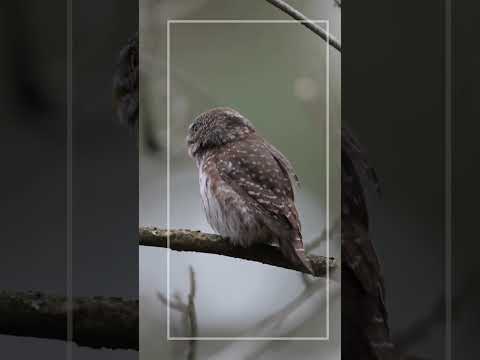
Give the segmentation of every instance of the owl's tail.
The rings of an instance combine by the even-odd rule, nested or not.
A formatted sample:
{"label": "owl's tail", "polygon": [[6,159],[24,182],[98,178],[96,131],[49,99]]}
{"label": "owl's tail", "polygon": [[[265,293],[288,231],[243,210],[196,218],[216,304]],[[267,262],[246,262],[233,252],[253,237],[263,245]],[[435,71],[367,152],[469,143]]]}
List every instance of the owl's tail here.
{"label": "owl's tail", "polygon": [[279,242],[280,248],[284,256],[290,261],[295,264],[300,265],[306,270],[310,273],[313,273],[313,270],[305,254],[303,243],[301,236],[296,232],[293,237],[281,236]]}

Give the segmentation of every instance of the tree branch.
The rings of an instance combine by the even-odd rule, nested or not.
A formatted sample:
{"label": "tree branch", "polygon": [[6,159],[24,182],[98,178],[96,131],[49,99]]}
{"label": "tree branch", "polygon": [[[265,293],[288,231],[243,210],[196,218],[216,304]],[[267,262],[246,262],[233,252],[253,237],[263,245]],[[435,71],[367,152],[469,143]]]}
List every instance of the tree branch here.
{"label": "tree branch", "polygon": [[341,52],[341,44],[334,36],[330,34],[325,30],[320,27],[315,23],[314,23],[299,11],[294,8],[285,2],[281,0],[265,0],[282,11],[287,14],[294,19],[301,21],[303,25],[319,36],[330,44],[334,48]]}
{"label": "tree branch", "polygon": [[[264,244],[256,244],[247,248],[230,245],[232,244],[218,235],[203,233],[199,231],[185,230],[172,230],[168,231],[152,227],[144,227],[140,229],[140,245],[167,248],[169,240],[171,250],[180,251],[198,252],[226,256],[245,260],[258,262],[278,267],[303,272],[307,271],[302,266],[290,263],[283,255],[277,246]],[[312,255],[307,255],[307,258],[313,270],[313,276],[320,277],[325,276],[327,263],[330,269],[336,268],[336,263],[335,259]]]}
{"label": "tree branch", "polygon": [[[127,300],[111,297],[94,297],[92,298],[75,298],[73,304],[73,341],[78,345],[93,348],[128,349],[139,350],[138,327],[139,321],[138,300]],[[67,304],[66,297],[48,295],[38,292],[12,292],[0,291],[0,334],[64,340],[67,338]]]}
{"label": "tree branch", "polygon": [[194,269],[190,265],[190,291],[187,303],[183,302],[180,295],[178,294],[170,301],[162,294],[158,292],[158,298],[164,305],[180,312],[183,316],[186,330],[188,328],[189,345],[187,353],[187,360],[196,360],[196,347],[197,343],[196,339],[198,332],[198,326],[195,303],[196,289],[196,283]]}
{"label": "tree branch", "polygon": [[[87,346],[93,348],[127,349],[139,350],[138,335],[138,300],[126,300],[119,298],[94,297],[92,298],[75,298],[73,302],[73,341],[80,346]],[[64,340],[67,338],[67,297],[47,295],[39,292],[9,292],[1,291],[0,296],[0,334]],[[287,269],[303,272],[303,268],[289,262],[275,245],[259,244],[246,248],[233,246],[219,235],[209,234],[188,230],[163,230],[155,228],[141,228],[139,245],[166,248],[169,240],[171,250],[206,253],[227,256],[240,259],[258,262]],[[308,259],[316,277],[325,277],[327,263],[330,269],[336,268],[336,259],[309,255]],[[194,309],[195,283],[192,275],[189,301],[190,309]],[[190,313],[191,327],[196,330],[196,317]]]}

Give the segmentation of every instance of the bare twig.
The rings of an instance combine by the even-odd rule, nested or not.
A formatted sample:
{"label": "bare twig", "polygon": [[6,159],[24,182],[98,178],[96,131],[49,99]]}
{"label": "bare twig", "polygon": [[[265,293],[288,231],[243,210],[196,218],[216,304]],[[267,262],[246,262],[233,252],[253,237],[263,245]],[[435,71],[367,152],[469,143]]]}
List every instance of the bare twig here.
{"label": "bare twig", "polygon": [[[284,308],[277,313],[280,316],[285,318],[302,306],[305,306],[306,302],[317,292],[321,289],[321,283],[320,285],[317,280],[314,285],[308,288],[304,289],[302,293]],[[274,342],[270,341],[263,344],[254,352],[248,357],[244,360],[252,360],[260,358],[262,354],[266,352],[270,348],[274,345]],[[281,336],[288,337],[294,337],[294,333],[304,324],[299,324],[292,327],[285,331],[285,333]],[[330,294],[330,301],[334,301],[338,299],[341,295],[340,287],[333,288]],[[277,352],[280,346],[285,346],[287,342],[282,342],[276,345],[275,343]],[[326,300],[326,293],[322,293],[322,301],[325,302]]]}
{"label": "bare twig", "polygon": [[[298,312],[300,308],[311,307],[309,312],[313,314],[317,312],[326,298],[326,292],[321,292],[318,301],[313,301],[312,298],[316,295],[324,288],[324,284],[323,280],[319,280],[310,287],[305,289],[290,302],[276,312],[260,321],[251,329],[244,333],[244,336],[255,337],[293,337],[295,332],[304,324],[305,319],[299,318],[300,314]],[[271,349],[274,344],[277,351],[279,346],[290,343],[286,341],[271,341],[267,340],[261,342],[257,341],[246,344],[245,343],[233,342],[230,346],[223,349],[218,353],[211,357],[211,360],[217,360],[234,358],[239,359],[252,360],[260,358],[262,354]],[[333,301],[340,296],[340,286],[335,286],[330,293],[330,301]]]}
{"label": "bare twig", "polygon": [[194,303],[196,292],[196,287],[195,274],[192,267],[190,265],[190,292],[188,298],[188,304],[187,309],[188,317],[190,328],[190,335],[191,339],[187,357],[188,360],[194,360],[196,357],[196,340],[192,338],[197,337],[198,331],[198,326],[196,312],[195,303]]}
{"label": "bare twig", "polygon": [[[301,265],[293,264],[286,259],[277,246],[265,244],[256,244],[247,248],[234,246],[225,239],[218,235],[203,233],[199,231],[185,230],[172,230],[168,231],[152,227],[140,228],[140,245],[167,248],[169,237],[170,249],[178,251],[186,251],[221,255],[246,260],[258,262],[278,267],[303,272],[307,271]],[[313,276],[320,277],[325,276],[327,264],[331,270],[336,268],[336,262],[334,258],[328,258],[320,256],[308,255],[307,258],[313,270]]]}
{"label": "bare twig", "polygon": [[[305,252],[308,254],[319,246],[325,241],[326,241],[326,226],[322,231],[319,236],[315,238],[307,244],[305,246]],[[331,238],[337,234],[339,234],[341,230],[340,225],[341,227],[341,222],[340,218],[339,218],[334,221],[333,226],[330,227],[329,232],[330,238]]]}
{"label": "bare twig", "polygon": [[196,340],[193,338],[197,337],[198,331],[198,327],[195,304],[196,286],[195,274],[193,269],[190,265],[190,290],[187,303],[184,303],[179,295],[175,296],[173,301],[167,299],[162,293],[158,293],[159,300],[166,306],[170,306],[170,308],[178,311],[183,314],[185,324],[188,330],[190,339],[189,342],[189,346],[187,354],[187,360],[195,360],[196,356]]}
{"label": "bare twig", "polygon": [[341,52],[341,45],[339,41],[333,36],[310,20],[304,15],[300,12],[285,2],[281,0],[265,0],[287,14],[294,19],[301,21],[303,25],[319,36],[330,44],[334,48]]}
{"label": "bare twig", "polygon": [[263,329],[269,326],[273,326],[276,328],[280,328],[285,319],[293,312],[307,301],[311,297],[318,291],[325,288],[323,283],[320,283],[321,279],[313,282],[310,286],[306,288],[290,302],[278,311],[266,317],[262,321],[258,322],[256,328],[259,329]]}
{"label": "bare twig", "polygon": [[[75,298],[73,304],[73,311],[75,320],[73,324],[73,341],[80,346],[87,346],[93,348],[128,349],[138,350],[139,346],[138,333],[139,318],[138,313],[138,300],[126,300],[119,298],[94,297],[92,298]],[[1,291],[0,296],[0,334],[31,337],[66,340],[67,336],[67,302],[65,297],[48,295],[38,292],[11,292]]]}

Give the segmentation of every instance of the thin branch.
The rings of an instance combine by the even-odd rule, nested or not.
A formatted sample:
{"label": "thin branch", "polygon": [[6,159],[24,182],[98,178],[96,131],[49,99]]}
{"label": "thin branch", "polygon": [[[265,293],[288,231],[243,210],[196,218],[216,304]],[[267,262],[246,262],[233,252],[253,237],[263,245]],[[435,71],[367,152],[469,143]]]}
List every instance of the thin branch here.
{"label": "thin branch", "polygon": [[[309,253],[318,247],[324,242],[325,242],[327,238],[326,233],[326,227],[322,230],[321,234],[305,245],[305,253]],[[334,221],[333,226],[330,227],[329,235],[330,239],[337,234],[339,234],[341,230],[341,222],[340,218],[339,218]]]}
{"label": "thin branch", "polygon": [[341,52],[341,45],[339,41],[333,36],[313,22],[300,12],[285,2],[281,0],[265,0],[293,18],[297,20],[302,21],[302,25],[303,25],[319,36],[330,44],[334,48]]}
{"label": "thin branch", "polygon": [[[74,323],[73,340],[76,344],[93,348],[130,349],[138,350],[138,300],[125,300],[117,298],[92,297],[94,298],[76,298],[73,305]],[[0,334],[66,340],[67,330],[66,326],[67,306],[66,298],[61,296],[51,296],[36,292],[0,292]],[[232,246],[228,241],[217,235],[188,230],[173,230],[169,232],[154,228],[141,228],[140,233],[140,245],[166,248],[169,236],[171,250],[189,251],[227,256],[245,260],[254,261],[287,269],[303,272],[303,268],[289,262],[275,245],[260,244],[247,248]],[[324,277],[327,265],[332,269],[336,268],[336,259],[310,255],[308,259],[316,277]],[[196,329],[196,316],[194,308],[190,306],[190,329]],[[192,274],[189,304],[193,304],[196,288]],[[186,310],[176,302],[172,307],[177,310]]]}
{"label": "thin branch", "polygon": [[325,289],[325,284],[322,282],[325,280],[318,280],[311,283],[311,285],[307,287],[290,302],[282,308],[276,312],[264,318],[264,319],[257,323],[256,328],[259,329],[263,329],[269,327],[275,327],[276,329],[280,329],[282,324],[287,317],[291,315],[294,311],[300,307],[318,291]]}
{"label": "thin branch", "polygon": [[190,292],[188,297],[187,312],[187,316],[189,324],[190,333],[190,337],[192,338],[189,342],[189,347],[187,355],[187,360],[195,360],[196,356],[196,340],[193,338],[197,337],[198,331],[198,326],[196,312],[195,301],[194,303],[196,292],[196,287],[195,274],[192,267],[190,265]]}
{"label": "thin branch", "polygon": [[[203,233],[199,231],[185,230],[172,230],[168,231],[152,227],[140,228],[140,245],[167,248],[168,238],[170,239],[170,250],[195,252],[221,255],[245,260],[252,261],[301,272],[307,271],[302,266],[290,263],[283,255],[277,246],[265,244],[256,244],[246,248],[234,246],[225,239],[218,235]],[[308,255],[307,258],[313,270],[313,276],[320,277],[325,276],[327,263],[330,269],[336,268],[336,262],[334,258],[328,258],[320,256]]]}
{"label": "thin branch", "polygon": [[[111,297],[95,297],[91,298],[74,298],[73,309],[74,320],[73,327],[73,341],[78,345],[93,348],[128,349],[138,350],[139,346],[138,331],[139,318],[138,311],[138,300],[127,300]],[[66,340],[67,336],[67,303],[65,297],[48,295],[38,292],[12,292],[0,291],[0,334],[18,336]]]}
{"label": "thin branch", "polygon": [[193,269],[190,265],[189,269],[190,271],[190,290],[187,303],[184,303],[179,295],[174,296],[174,300],[169,301],[162,293],[158,293],[159,300],[166,306],[170,306],[170,308],[182,313],[184,318],[185,326],[189,331],[189,346],[187,354],[187,360],[195,360],[196,356],[196,341],[194,338],[198,336],[198,327],[195,304],[196,286],[195,274]]}
{"label": "thin branch", "polygon": [[[243,336],[254,337],[295,337],[294,333],[300,329],[308,319],[321,310],[322,306],[326,300],[326,292],[319,293],[325,286],[323,280],[319,280],[310,287],[305,289],[292,300],[283,307],[274,313],[258,322],[254,327],[244,333]],[[279,347],[287,345],[289,341],[281,341],[265,340],[246,343],[234,342],[229,346],[209,358],[212,360],[218,360],[234,358],[249,360],[259,359],[263,353],[269,350],[273,350],[278,351]],[[331,289],[330,296],[330,301],[334,301],[341,295],[340,286],[336,286]],[[322,296],[316,301],[312,298],[316,295]],[[305,311],[308,312],[307,318],[300,313]]]}

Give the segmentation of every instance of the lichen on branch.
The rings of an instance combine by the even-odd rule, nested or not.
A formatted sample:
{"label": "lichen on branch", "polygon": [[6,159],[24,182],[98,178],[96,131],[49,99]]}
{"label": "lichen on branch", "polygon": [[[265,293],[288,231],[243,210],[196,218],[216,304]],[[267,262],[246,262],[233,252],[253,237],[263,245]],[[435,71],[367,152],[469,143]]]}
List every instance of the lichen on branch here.
{"label": "lichen on branch", "polygon": [[[199,231],[187,230],[168,230],[151,227],[141,227],[139,231],[139,245],[167,248],[173,250],[221,255],[244,260],[253,261],[269,265],[301,272],[305,272],[305,269],[300,265],[293,264],[286,259],[278,247],[274,245],[264,244],[256,244],[246,248],[232,245],[229,241],[218,235],[203,233]],[[312,276],[321,277],[326,276],[327,266],[331,269],[336,268],[336,262],[334,258],[312,255],[307,255],[307,259],[313,270]]]}

